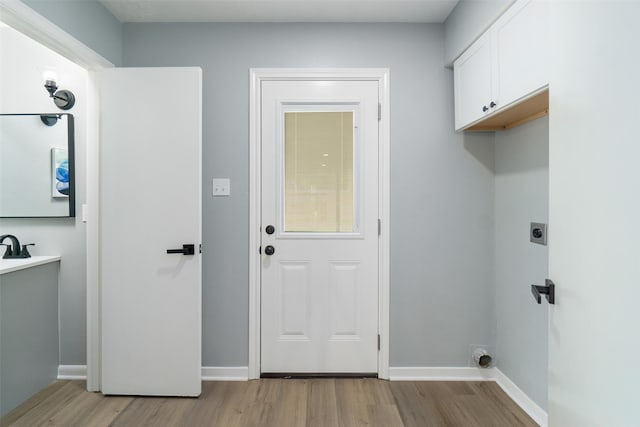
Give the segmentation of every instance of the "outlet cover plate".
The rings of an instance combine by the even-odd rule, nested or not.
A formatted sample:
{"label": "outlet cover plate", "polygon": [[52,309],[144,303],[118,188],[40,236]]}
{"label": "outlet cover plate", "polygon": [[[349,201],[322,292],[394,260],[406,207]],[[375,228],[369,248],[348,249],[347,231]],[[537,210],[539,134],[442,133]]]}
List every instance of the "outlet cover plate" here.
{"label": "outlet cover plate", "polygon": [[214,178],[212,181],[212,194],[214,197],[223,196],[230,196],[230,179],[226,178]]}
{"label": "outlet cover plate", "polygon": [[532,222],[530,225],[530,242],[547,246],[547,224],[542,223],[538,223]]}

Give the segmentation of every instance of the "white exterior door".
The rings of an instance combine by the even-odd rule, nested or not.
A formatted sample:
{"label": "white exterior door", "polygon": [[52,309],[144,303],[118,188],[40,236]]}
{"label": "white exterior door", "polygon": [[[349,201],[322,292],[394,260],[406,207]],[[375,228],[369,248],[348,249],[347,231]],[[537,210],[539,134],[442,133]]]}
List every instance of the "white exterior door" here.
{"label": "white exterior door", "polygon": [[[101,252],[102,355],[101,359],[102,392],[106,394],[196,396],[201,393],[201,257],[199,250],[201,235],[201,71],[197,68],[117,68],[103,71],[101,94]],[[193,254],[167,253],[168,249],[183,249],[184,244],[193,245]],[[175,90],[166,90],[168,81]]]}
{"label": "white exterior door", "polygon": [[377,373],[378,367],[378,81],[267,81],[262,83],[261,96],[262,186],[261,373]]}

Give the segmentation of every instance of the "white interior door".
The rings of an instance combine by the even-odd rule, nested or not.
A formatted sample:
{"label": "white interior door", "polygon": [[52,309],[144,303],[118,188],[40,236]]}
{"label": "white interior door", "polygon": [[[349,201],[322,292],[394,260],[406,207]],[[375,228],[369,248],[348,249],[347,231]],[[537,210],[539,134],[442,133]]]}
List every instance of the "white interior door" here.
{"label": "white interior door", "polygon": [[556,304],[550,307],[549,352],[549,426],[554,427],[639,427],[640,341],[640,230],[637,225],[640,215],[640,145],[638,139],[640,72],[637,43],[640,38],[640,2],[565,2],[551,2],[552,58],[552,78],[550,84],[550,195],[549,272],[556,285]]}
{"label": "white interior door", "polygon": [[262,83],[262,182],[261,373],[376,373],[378,357],[378,81],[268,81]]}
{"label": "white interior door", "polygon": [[[201,231],[201,71],[197,68],[117,68],[105,70],[102,75],[101,104],[101,220],[102,393],[108,394],[198,396],[201,390],[201,257],[199,250]],[[185,244],[194,244],[194,254],[167,253],[167,249],[182,249]]]}

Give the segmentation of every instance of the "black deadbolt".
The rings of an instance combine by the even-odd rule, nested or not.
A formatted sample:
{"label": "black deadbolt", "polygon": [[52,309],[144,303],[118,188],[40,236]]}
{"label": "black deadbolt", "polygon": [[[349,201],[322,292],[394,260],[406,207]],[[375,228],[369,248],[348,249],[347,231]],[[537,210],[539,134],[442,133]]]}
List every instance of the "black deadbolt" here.
{"label": "black deadbolt", "polygon": [[266,225],[265,231],[268,235],[272,235],[275,231],[275,227],[272,225],[268,225],[267,227]]}
{"label": "black deadbolt", "polygon": [[265,254],[270,256],[274,254],[275,252],[275,248],[273,246],[269,245],[267,246],[266,246],[264,250]]}
{"label": "black deadbolt", "polygon": [[538,228],[534,228],[532,231],[532,236],[537,239],[541,238],[543,235],[542,230]]}

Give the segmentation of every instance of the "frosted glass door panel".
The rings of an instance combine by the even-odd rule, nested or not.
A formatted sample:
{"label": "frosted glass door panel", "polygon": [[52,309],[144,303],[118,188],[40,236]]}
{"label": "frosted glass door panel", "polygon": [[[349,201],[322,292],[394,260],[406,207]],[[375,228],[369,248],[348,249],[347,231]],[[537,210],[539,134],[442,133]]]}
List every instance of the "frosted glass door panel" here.
{"label": "frosted glass door panel", "polygon": [[350,111],[318,111],[314,112],[284,112],[284,232],[349,233],[356,231],[355,207],[354,159],[354,113]]}

